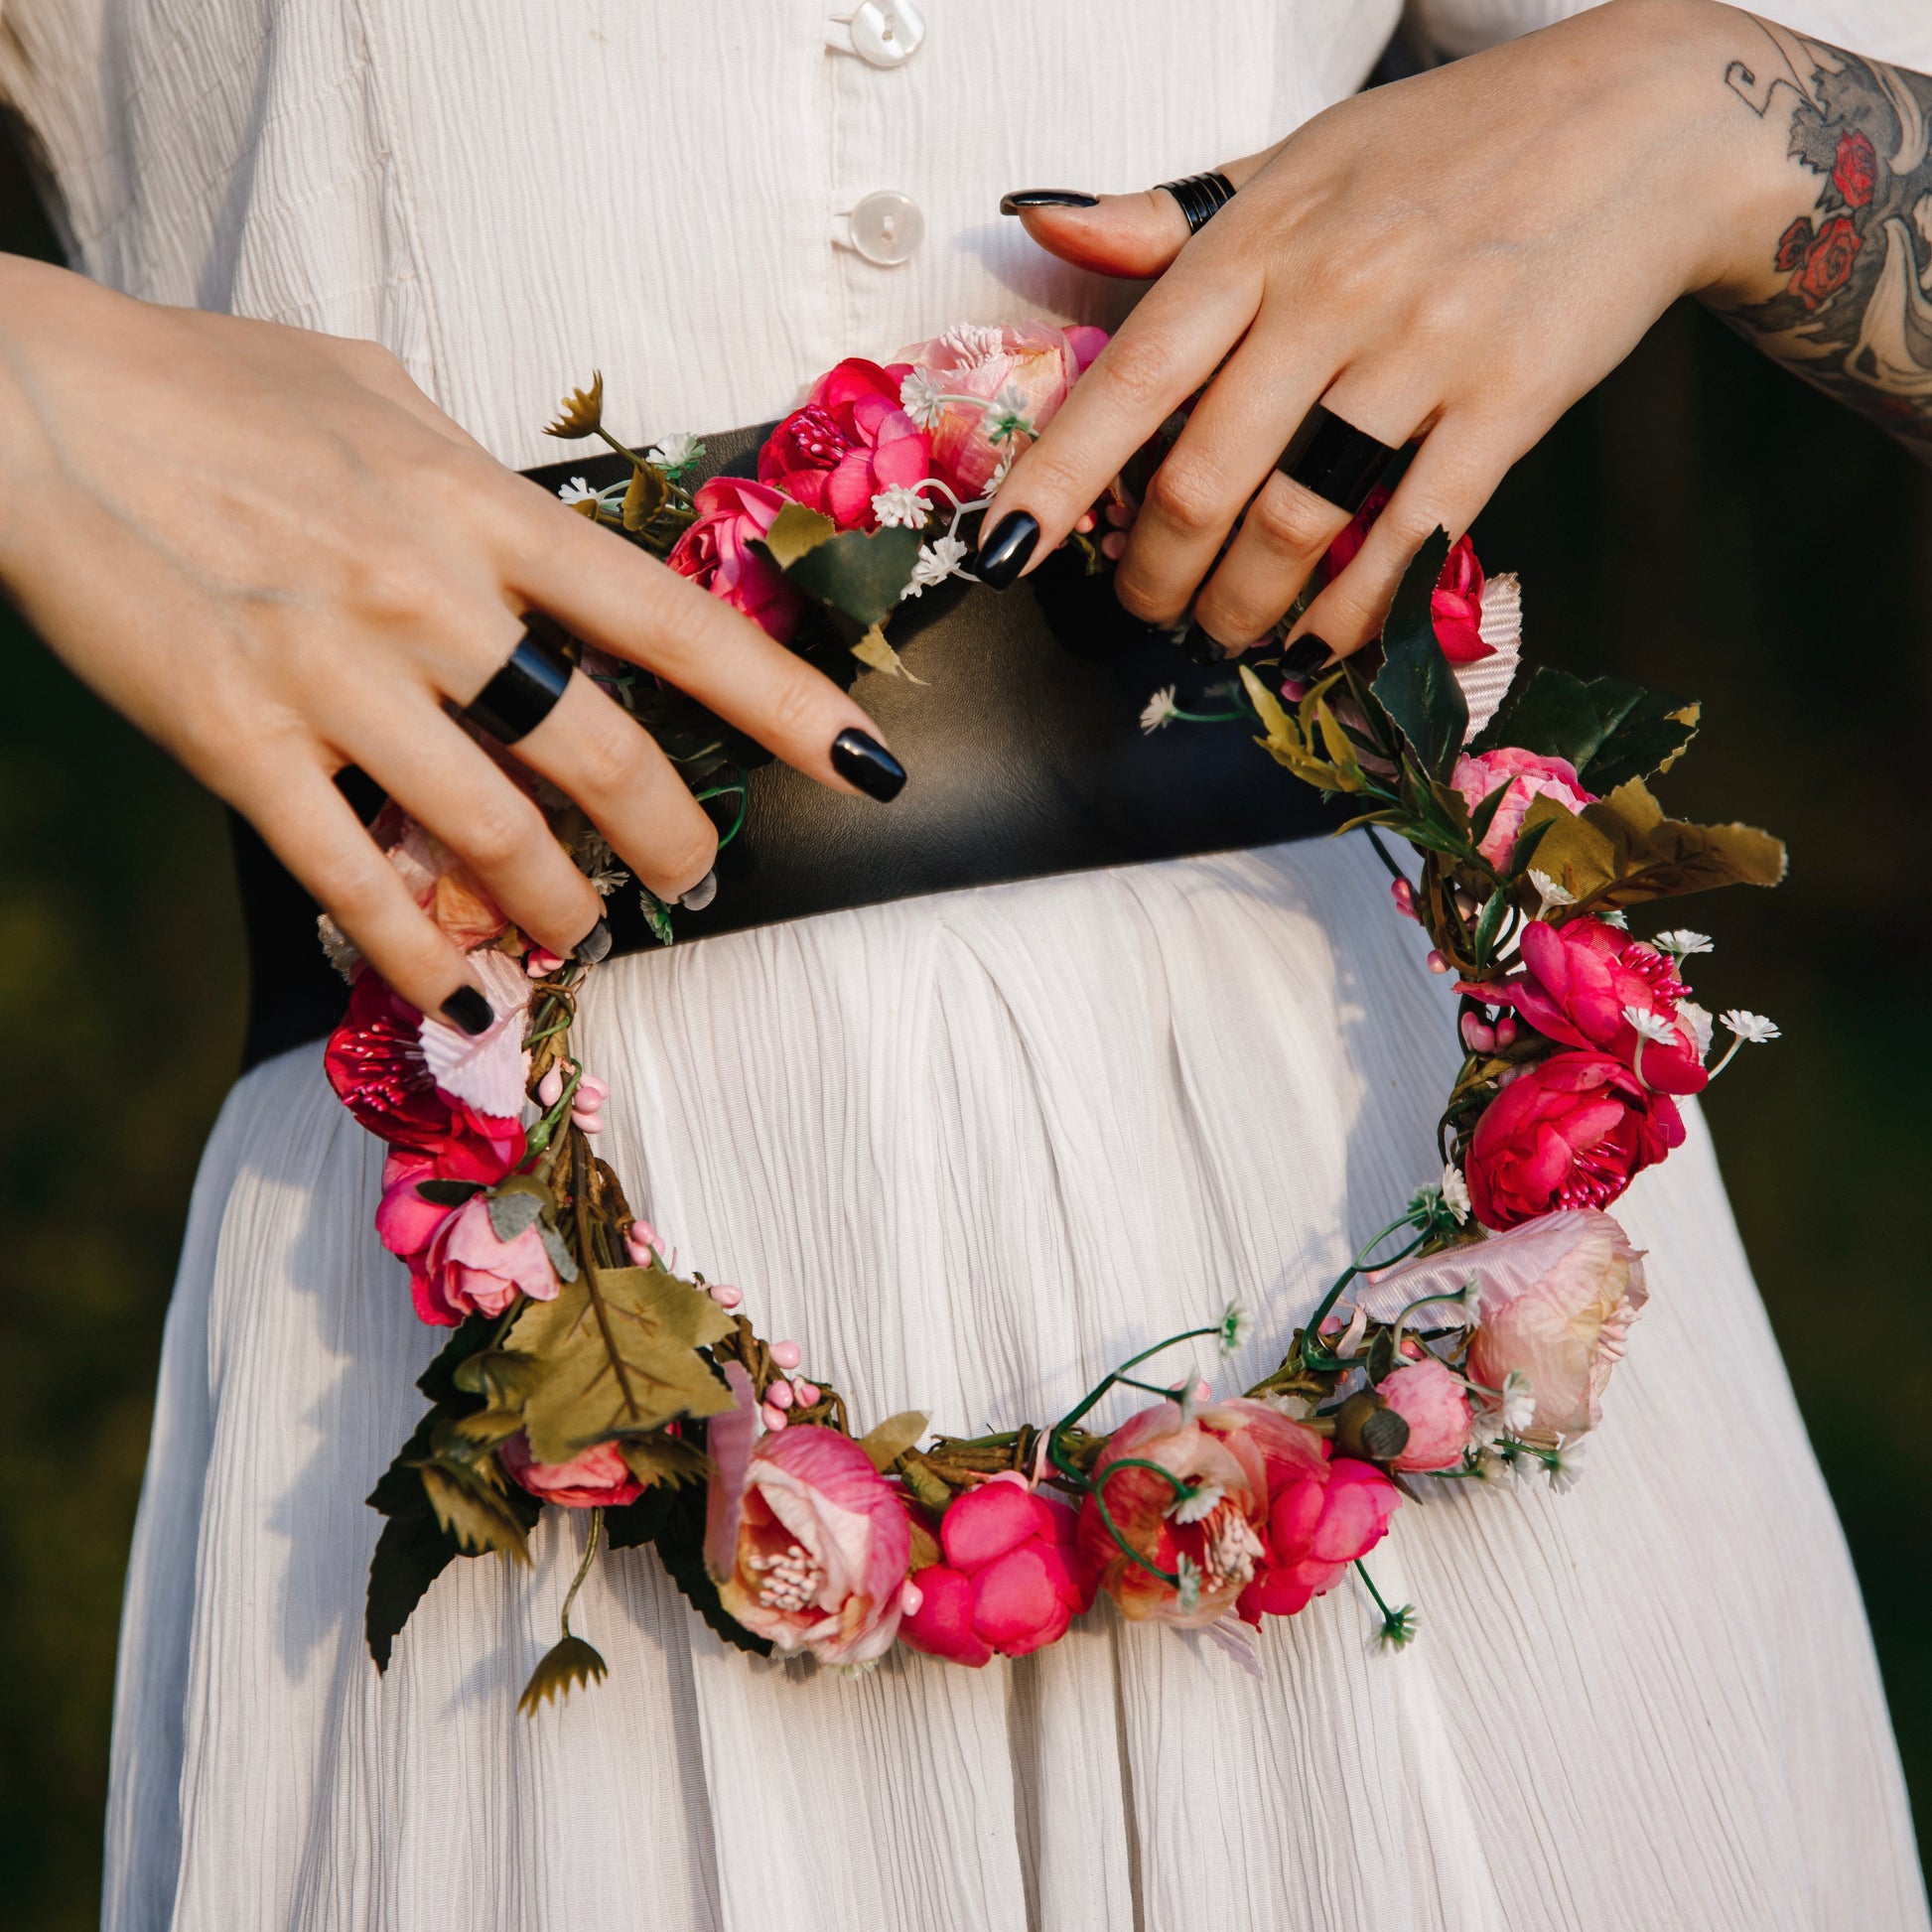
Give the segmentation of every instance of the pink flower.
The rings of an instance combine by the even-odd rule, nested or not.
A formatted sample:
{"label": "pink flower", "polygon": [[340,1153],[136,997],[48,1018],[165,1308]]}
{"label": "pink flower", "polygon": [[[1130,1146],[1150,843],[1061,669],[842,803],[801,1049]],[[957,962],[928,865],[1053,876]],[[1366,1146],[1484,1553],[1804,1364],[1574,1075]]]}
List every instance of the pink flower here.
{"label": "pink flower", "polygon": [[1619,1059],[1596,1052],[1564,1051],[1520,1068],[1478,1118],[1464,1164],[1474,1216],[1485,1229],[1502,1230],[1560,1208],[1603,1206],[1621,1195],[1635,1173],[1660,1160],[1685,1139],[1675,1101],[1644,1086]]}
{"label": "pink flower", "polygon": [[878,524],[871,505],[874,495],[894,485],[913,486],[932,474],[928,437],[899,405],[899,387],[908,367],[900,363],[887,367],[859,358],[847,358],[813,384],[806,404],[779,423],[759,454],[759,478],[795,501],[830,516],[843,529],[874,529]]}
{"label": "pink flower", "polygon": [[424,1199],[418,1183],[433,1179],[468,1180],[489,1185],[509,1171],[495,1151],[458,1145],[438,1157],[406,1149],[392,1149],[385,1161],[382,1177],[382,1197],[375,1214],[375,1230],[384,1247],[408,1265],[413,1299],[423,1320],[449,1326],[457,1317],[446,1309],[428,1277],[428,1250],[455,1207]]}
{"label": "pink flower", "polygon": [[420,1277],[412,1266],[412,1286],[417,1288],[417,1309],[425,1320],[453,1326],[470,1312],[500,1315],[519,1292],[542,1302],[556,1298],[560,1285],[534,1219],[507,1243],[498,1237],[491,1222],[489,1197],[480,1193],[452,1212],[437,1231],[424,1257]]}
{"label": "pink flower", "polygon": [[1437,639],[1450,665],[1474,663],[1494,654],[1494,647],[1481,640],[1480,629],[1484,574],[1466,533],[1452,545],[1432,597],[1432,620]]}
{"label": "pink flower", "polygon": [[1073,1615],[1091,1606],[1095,1584],[1076,1553],[1076,1512],[1056,1498],[1029,1489],[1023,1477],[1000,1475],[953,1501],[939,1524],[944,1561],[913,1573],[919,1604],[901,1623],[899,1636],[913,1648],[978,1669],[996,1653],[1019,1657],[1060,1638]]}
{"label": "pink flower", "polygon": [[[1324,1447],[1311,1431],[1258,1401],[1236,1398],[1197,1409],[1191,1422],[1173,1401],[1140,1411],[1112,1435],[1093,1472],[1094,1489],[1083,1502],[1079,1525],[1079,1554],[1128,1617],[1197,1627],[1213,1622],[1234,1605],[1267,1551],[1264,1536],[1272,1493],[1297,1478],[1322,1480]],[[1181,1608],[1174,1587],[1123,1552],[1098,1509],[1103,1497],[1115,1531],[1147,1562],[1173,1576],[1184,1555],[1200,1574],[1198,1601],[1192,1612]],[[1176,1512],[1181,1492],[1157,1469],[1113,1466],[1126,1458],[1153,1462],[1195,1492],[1186,1522]]]}
{"label": "pink flower", "polygon": [[1581,916],[1558,927],[1536,920],[1525,927],[1520,942],[1524,973],[1501,986],[1471,987],[1467,991],[1491,1004],[1512,1006],[1521,1018],[1556,1042],[1607,1052],[1636,1067],[1639,1035],[1624,1015],[1629,1010],[1653,1014],[1672,1028],[1672,1039],[1643,1039],[1640,1070],[1644,1083],[1672,1095],[1698,1092],[1708,1083],[1693,1026],[1679,1016],[1678,1003],[1689,994],[1667,955],[1598,919]]}
{"label": "pink flower", "polygon": [[1470,1434],[1472,1412],[1461,1382],[1439,1360],[1429,1357],[1388,1374],[1377,1390],[1387,1405],[1409,1425],[1410,1435],[1405,1449],[1390,1462],[1393,1468],[1405,1471],[1438,1470],[1459,1460]]}
{"label": "pink flower", "polygon": [[642,1485],[628,1468],[617,1444],[609,1442],[597,1443],[564,1464],[544,1464],[533,1460],[526,1436],[520,1432],[498,1448],[497,1458],[511,1478],[540,1500],[574,1508],[619,1507],[633,1501],[642,1491]]}
{"label": "pink flower", "polygon": [[1584,790],[1575,768],[1564,759],[1538,755],[1514,748],[1500,748],[1477,756],[1461,755],[1451,772],[1450,783],[1472,811],[1501,785],[1509,787],[1477,849],[1496,868],[1506,867],[1530,805],[1537,796],[1550,796],[1573,812],[1594,801],[1594,795]]}
{"label": "pink flower", "polygon": [[[999,326],[958,325],[928,342],[902,351],[901,360],[920,368],[940,391],[991,400],[1005,389],[1019,398],[1019,412],[1041,431],[1064,400],[1074,381],[1107,342],[1105,332],[1086,327],[1065,331],[1041,321]],[[981,496],[1004,452],[988,435],[988,412],[969,404],[945,404],[931,430],[931,472],[966,499]]]}
{"label": "pink flower", "polygon": [[671,570],[688,577],[751,619],[781,643],[791,638],[803,601],[769,558],[751,548],[752,539],[764,537],[784,505],[784,497],[765,483],[736,478],[718,478],[702,485],[692,498],[698,517],[682,534],[666,559]]}
{"label": "pink flower", "polygon": [[759,1440],[744,1462],[715,1455],[712,1525],[707,1534],[707,1555],[723,1547],[730,1567],[717,1578],[721,1601],[731,1617],[786,1654],[808,1651],[826,1664],[857,1664],[882,1656],[897,1635],[911,1535],[903,1504],[856,1443],[834,1430],[815,1425],[796,1425]]}
{"label": "pink flower", "polygon": [[1316,1474],[1305,1475],[1281,1486],[1269,1511],[1265,1555],[1238,1598],[1238,1613],[1256,1625],[1263,1614],[1294,1615],[1341,1580],[1348,1566],[1377,1545],[1402,1497],[1388,1477],[1368,1462],[1337,1456]]}

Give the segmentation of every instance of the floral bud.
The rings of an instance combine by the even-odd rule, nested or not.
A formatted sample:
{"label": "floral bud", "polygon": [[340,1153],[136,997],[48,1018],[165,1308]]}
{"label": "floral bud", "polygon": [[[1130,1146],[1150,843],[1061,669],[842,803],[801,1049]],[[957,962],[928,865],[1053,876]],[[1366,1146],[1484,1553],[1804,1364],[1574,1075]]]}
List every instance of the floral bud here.
{"label": "floral bud", "polygon": [[1392,883],[1391,893],[1397,911],[1401,916],[1414,920],[1417,916],[1413,888],[1407,879],[1397,879]]}
{"label": "floral bud", "polygon": [[1486,1024],[1476,1014],[1464,1014],[1460,1024],[1461,1035],[1465,1044],[1472,1053],[1484,1054],[1494,1051],[1498,1037],[1497,1030]]}
{"label": "floral bud", "polygon": [[1374,1391],[1362,1389],[1347,1399],[1336,1414],[1334,1444],[1336,1453],[1374,1462],[1386,1462],[1400,1455],[1408,1445],[1410,1425]]}
{"label": "floral bud", "polygon": [[788,1372],[797,1369],[802,1359],[802,1351],[799,1343],[794,1340],[781,1340],[771,1344],[770,1352],[773,1362],[780,1368]]}

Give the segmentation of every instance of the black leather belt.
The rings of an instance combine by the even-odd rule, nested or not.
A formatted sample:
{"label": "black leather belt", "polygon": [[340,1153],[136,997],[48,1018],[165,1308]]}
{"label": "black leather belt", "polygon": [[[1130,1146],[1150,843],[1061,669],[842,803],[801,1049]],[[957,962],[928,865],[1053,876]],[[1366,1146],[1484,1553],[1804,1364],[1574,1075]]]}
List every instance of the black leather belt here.
{"label": "black leather belt", "polygon": [[[1122,612],[1105,577],[1088,577],[1076,556],[1063,552],[1020,586],[1001,594],[955,581],[901,606],[889,629],[907,669],[922,681],[868,672],[855,692],[908,771],[907,786],[890,805],[832,792],[775,761],[751,772],[745,824],[718,858],[719,893],[704,911],[673,910],[678,942],[898,898],[1075,871],[1274,843],[1328,831],[1338,820],[1255,746],[1253,720],[1142,731],[1141,713],[1154,692],[1173,684],[1188,710],[1226,711],[1227,667],[1194,664],[1171,639]],[[317,906],[239,818],[233,829],[252,970],[244,1066],[328,1034],[340,1017],[346,993],[316,941]],[[600,487],[627,476],[628,464],[615,456],[573,460],[526,473],[550,489],[577,476]],[[753,475],[763,430],[707,438],[709,473]],[[655,947],[634,889],[606,902],[617,952]],[[351,771],[341,782],[367,820],[382,802],[377,788]]]}

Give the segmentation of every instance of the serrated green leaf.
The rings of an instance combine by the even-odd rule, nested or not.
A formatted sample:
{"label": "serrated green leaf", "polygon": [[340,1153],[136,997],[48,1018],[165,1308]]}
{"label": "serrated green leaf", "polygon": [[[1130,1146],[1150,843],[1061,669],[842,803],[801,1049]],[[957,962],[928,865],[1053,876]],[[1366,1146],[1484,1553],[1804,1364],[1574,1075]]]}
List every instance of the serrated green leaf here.
{"label": "serrated green leaf", "polygon": [[620,1436],[615,1441],[631,1474],[648,1487],[656,1485],[676,1486],[704,1482],[710,1474],[710,1461],[705,1452],[687,1438],[668,1436],[661,1431],[639,1436]]}
{"label": "serrated green leaf", "polygon": [[483,1480],[475,1470],[437,1458],[424,1463],[420,1471],[422,1485],[438,1521],[465,1553],[494,1550],[506,1555],[520,1567],[530,1567],[526,1530],[502,1489]]}
{"label": "serrated green leaf", "polygon": [[1698,729],[1702,709],[1698,704],[1615,677],[1581,678],[1552,666],[1539,666],[1519,682],[1472,748],[1482,752],[1507,746],[1569,760],[1587,789],[1604,794],[1622,783],[1667,769],[1686,748]]}
{"label": "serrated green leaf", "polygon": [[[896,527],[872,532],[846,531],[814,543],[789,564],[780,566],[789,582],[816,601],[868,627],[880,623],[895,611],[916,563],[920,541],[918,530]],[[777,558],[768,535],[764,545]]]}
{"label": "serrated green leaf", "polygon": [[1446,779],[1461,749],[1469,725],[1466,701],[1435,634],[1431,599],[1450,548],[1446,531],[1439,528],[1427,539],[1404,574],[1383,631],[1383,664],[1371,687],[1374,697],[1408,743],[1425,774]]}
{"label": "serrated green leaf", "polygon": [[782,507],[761,542],[779,571],[786,571],[808,552],[837,534],[838,526],[832,518],[798,503],[787,503]]}
{"label": "serrated green leaf", "polygon": [[726,1612],[704,1564],[705,1495],[698,1487],[651,1486],[633,1503],[605,1511],[606,1538],[614,1550],[650,1544],[680,1591],[721,1639],[758,1656],[770,1656],[772,1644],[747,1630]]}
{"label": "serrated green leaf", "polygon": [[586,1641],[573,1635],[564,1637],[548,1651],[540,1661],[518,1700],[518,1711],[527,1717],[533,1717],[544,1703],[554,1696],[560,1704],[574,1686],[602,1681],[608,1673],[608,1666],[598,1651]]}

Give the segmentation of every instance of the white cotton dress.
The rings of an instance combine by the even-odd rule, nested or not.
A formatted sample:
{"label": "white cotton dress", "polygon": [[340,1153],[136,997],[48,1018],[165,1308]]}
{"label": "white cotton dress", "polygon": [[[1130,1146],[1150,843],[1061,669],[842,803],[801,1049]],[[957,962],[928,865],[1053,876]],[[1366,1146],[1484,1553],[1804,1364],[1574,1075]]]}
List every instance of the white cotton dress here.
{"label": "white cotton dress", "polygon": [[[514,1699],[554,1628],[585,1521],[548,1512],[532,1572],[460,1562],[433,1587],[379,1679],[362,1648],[360,1597],[378,1522],[361,1500],[420,1411],[412,1380],[438,1345],[370,1229],[381,1152],[329,1094],[317,1045],[260,1066],[234,1089],[204,1161],[167,1333],[150,1468],[131,1562],[116,1712],[104,1922],[115,1932],[762,1932],[802,1924],[862,1932],[1916,1932],[1927,1913],[1895,1752],[1853,1573],[1733,1229],[1704,1127],[1617,1209],[1650,1258],[1651,1298],[1576,1493],[1475,1492],[1403,1507],[1373,1565],[1386,1594],[1422,1605],[1422,1641],[1388,1658],[1353,1584],[1261,1634],[1262,1683],[1202,1639],[1128,1626],[1105,1606],[1048,1652],[975,1673],[903,1653],[853,1682],[722,1648],[643,1552],[600,1563],[574,1619],[611,1662],[606,1685],[527,1722]],[[509,463],[555,458],[534,426],[594,364],[640,434],[759,421],[841,353],[889,351],[958,319],[1113,317],[1122,295],[1043,259],[994,209],[1007,188],[1143,186],[1257,148],[1360,82],[1395,24],[1392,0],[931,0],[841,19],[797,0],[0,0],[0,80],[41,138],[78,265],[131,292],[386,341],[434,396]],[[1247,1299],[1263,1325],[1234,1374],[1250,1380],[1360,1239],[1436,1170],[1431,1131],[1450,1067],[1449,1004],[1365,851],[1318,841],[913,899],[618,960],[594,977],[581,1036],[613,1090],[606,1149],[687,1264],[742,1284],[767,1334],[789,1334],[874,1417],[918,1402],[947,1430],[1056,1413],[1123,1351]],[[1932,29],[1895,9],[1866,49],[1932,66]],[[1467,3],[1429,10],[1446,42],[1536,23]],[[889,247],[864,209],[883,191],[904,197]]]}

